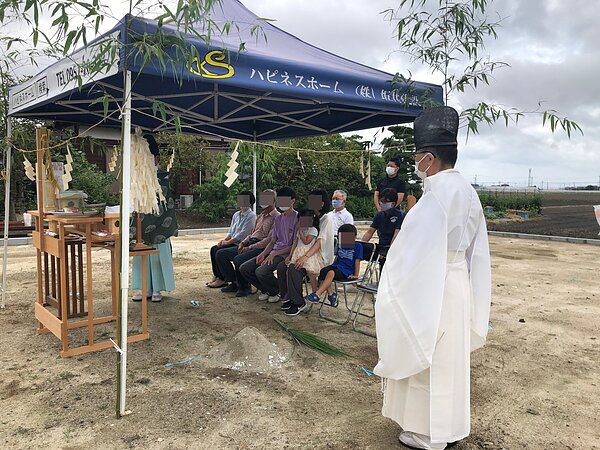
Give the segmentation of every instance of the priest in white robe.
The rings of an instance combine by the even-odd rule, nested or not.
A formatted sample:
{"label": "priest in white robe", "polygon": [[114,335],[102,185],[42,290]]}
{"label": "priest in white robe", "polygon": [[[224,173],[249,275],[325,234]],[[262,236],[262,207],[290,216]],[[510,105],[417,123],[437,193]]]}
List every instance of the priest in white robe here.
{"label": "priest in white robe", "polygon": [[458,113],[450,107],[426,109],[414,122],[415,154],[415,171],[423,180],[423,196],[405,217],[401,231],[388,252],[386,264],[381,275],[376,304],[376,325],[378,341],[379,361],[373,372],[383,379],[384,400],[382,414],[398,423],[403,430],[399,438],[402,443],[412,448],[443,449],[449,444],[465,438],[470,432],[470,352],[484,345],[487,333],[491,301],[491,275],[489,249],[485,220],[477,193],[454,167],[457,157]]}

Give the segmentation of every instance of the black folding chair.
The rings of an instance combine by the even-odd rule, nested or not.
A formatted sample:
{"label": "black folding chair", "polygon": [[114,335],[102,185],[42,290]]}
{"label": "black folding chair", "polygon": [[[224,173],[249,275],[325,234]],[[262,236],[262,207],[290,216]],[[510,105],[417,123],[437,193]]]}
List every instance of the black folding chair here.
{"label": "black folding chair", "polygon": [[332,308],[337,308],[340,303],[339,299],[335,307],[329,304],[326,296],[320,299],[319,316],[324,319],[338,324],[343,325],[350,322],[354,313],[360,291],[357,290],[355,298],[350,307],[348,301],[348,297],[347,286],[356,286],[361,283],[366,279],[371,279],[373,271],[376,271],[376,263],[378,259],[377,245],[371,243],[356,241],[362,245],[363,251],[363,261],[367,262],[365,269],[361,276],[357,279],[342,281],[334,281],[334,291],[338,293],[338,286],[342,286],[344,304],[347,311],[346,319],[338,319],[324,313],[324,306]]}

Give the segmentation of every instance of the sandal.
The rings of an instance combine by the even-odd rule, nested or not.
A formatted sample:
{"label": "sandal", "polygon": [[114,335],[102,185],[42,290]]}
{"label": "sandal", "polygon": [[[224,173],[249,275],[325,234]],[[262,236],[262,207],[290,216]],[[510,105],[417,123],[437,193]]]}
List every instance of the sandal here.
{"label": "sandal", "polygon": [[228,284],[227,282],[219,279],[207,285],[210,288],[219,288],[223,287]]}

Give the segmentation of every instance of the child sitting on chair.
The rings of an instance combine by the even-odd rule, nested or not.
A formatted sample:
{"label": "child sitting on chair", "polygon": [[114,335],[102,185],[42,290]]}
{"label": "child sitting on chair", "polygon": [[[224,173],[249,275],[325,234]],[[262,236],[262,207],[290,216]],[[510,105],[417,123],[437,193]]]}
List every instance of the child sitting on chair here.
{"label": "child sitting on chair", "polygon": [[322,282],[319,289],[304,298],[311,303],[319,303],[321,295],[327,291],[328,295],[328,300],[331,306],[337,306],[337,293],[334,292],[332,286],[333,281],[347,281],[359,278],[360,268],[360,262],[363,257],[363,249],[362,244],[356,241],[357,230],[355,226],[351,224],[343,224],[338,230],[338,240],[339,244],[334,262],[330,265],[325,267],[320,271],[319,278]]}
{"label": "child sitting on chair", "polygon": [[[290,254],[285,262],[288,266],[294,264],[310,250],[317,241],[317,237],[319,232],[319,219],[315,217],[313,209],[303,209],[298,214],[299,218],[296,236],[293,242]],[[321,269],[325,264],[321,255],[321,252],[317,251],[316,253],[308,257],[302,267],[306,270],[307,275],[310,281],[313,291],[317,289],[317,275]]]}

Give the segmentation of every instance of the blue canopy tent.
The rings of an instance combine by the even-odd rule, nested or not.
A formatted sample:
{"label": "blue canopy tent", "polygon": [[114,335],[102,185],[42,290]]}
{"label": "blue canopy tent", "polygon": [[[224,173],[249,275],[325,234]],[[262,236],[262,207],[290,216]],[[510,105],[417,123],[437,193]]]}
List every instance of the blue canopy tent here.
{"label": "blue canopy tent", "polygon": [[[442,104],[442,90],[440,86],[415,82],[410,85],[392,84],[392,75],[340,57],[306,43],[265,21],[260,20],[237,0],[228,0],[215,7],[211,18],[218,26],[233,21],[240,30],[212,38],[210,49],[200,38],[189,36],[188,43],[196,47],[199,57],[191,61],[182,61],[176,69],[170,65],[162,68],[156,63],[142,64],[142,59],[131,49],[127,69],[131,71],[134,81],[132,88],[132,125],[155,131],[172,131],[175,125],[166,125],[152,113],[152,102],[159,101],[179,115],[185,132],[203,132],[234,139],[266,140],[334,133],[409,122],[421,111],[424,97]],[[30,80],[10,90],[10,116],[25,117],[93,125],[104,117],[103,104],[90,105],[90,101],[106,93],[114,97],[109,106],[109,111],[114,111],[123,98],[124,44],[119,57],[105,70],[90,77],[77,65],[102,51],[101,44],[111,37],[129,45],[148,35],[153,35],[160,29],[155,21],[126,15],[117,26],[94,41],[86,48],[52,65]],[[121,120],[115,115],[106,119],[104,126],[121,127]],[[162,33],[175,32],[174,26],[162,26]],[[76,74],[81,76],[84,85],[80,91]],[[241,41],[245,46],[245,51],[239,51]]]}
{"label": "blue canopy tent", "polygon": [[[167,110],[177,115],[183,132],[236,140],[260,141],[335,133],[411,122],[422,109],[425,99],[442,104],[442,87],[426,83],[392,84],[392,75],[340,57],[311,45],[260,19],[236,0],[224,0],[212,10],[211,20],[220,27],[233,22],[232,32],[211,36],[210,46],[196,36],[186,36],[186,41],[196,49],[197,56],[184,61],[173,51],[174,65],[162,65],[155,60],[147,63],[135,52],[135,42],[158,33],[177,33],[176,27],[128,15],[111,30],[93,41],[88,46],[57,62],[26,82],[11,88],[9,92],[9,117],[17,117],[113,127],[123,129],[123,186],[122,217],[129,217],[130,137],[132,126],[155,132],[176,130],[174,121],[164,121],[152,106],[159,102]],[[122,371],[126,369],[127,304],[129,277],[129,248],[127,239],[122,239],[121,293],[124,322],[121,335]],[[6,208],[2,300],[5,305],[8,208]],[[103,58],[105,63],[100,70],[91,70],[86,62]],[[112,58],[106,44],[113,39],[120,53]],[[122,221],[122,234],[128,236],[128,220]],[[6,200],[8,205],[10,181],[6,181]],[[121,408],[124,412],[125,388],[123,384]],[[7,169],[10,174],[10,146],[7,155]],[[92,102],[104,97],[105,101]],[[240,51],[241,42],[246,49]]]}

